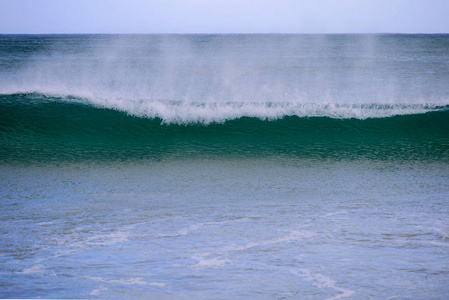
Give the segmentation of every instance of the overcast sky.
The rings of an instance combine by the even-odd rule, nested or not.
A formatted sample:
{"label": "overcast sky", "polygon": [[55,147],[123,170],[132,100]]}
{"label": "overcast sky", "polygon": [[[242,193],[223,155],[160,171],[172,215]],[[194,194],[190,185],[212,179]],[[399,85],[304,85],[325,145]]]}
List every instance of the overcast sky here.
{"label": "overcast sky", "polygon": [[449,0],[0,0],[0,33],[380,33],[449,33]]}

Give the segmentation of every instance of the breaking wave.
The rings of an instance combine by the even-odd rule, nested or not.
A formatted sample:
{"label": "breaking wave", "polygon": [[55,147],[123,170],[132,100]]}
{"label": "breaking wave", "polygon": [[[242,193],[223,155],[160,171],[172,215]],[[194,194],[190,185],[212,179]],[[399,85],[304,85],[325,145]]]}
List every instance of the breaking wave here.
{"label": "breaking wave", "polygon": [[120,159],[148,159],[170,157],[212,156],[217,157],[224,155],[248,156],[273,155],[292,155],[296,157],[323,159],[355,159],[359,158],[378,159],[429,159],[443,161],[449,160],[449,107],[426,104],[355,104],[271,103],[191,103],[176,101],[120,101],[94,100],[72,97],[53,97],[40,94],[13,94],[0,96],[0,121],[1,157],[5,160],[30,160],[91,159],[101,160]]}

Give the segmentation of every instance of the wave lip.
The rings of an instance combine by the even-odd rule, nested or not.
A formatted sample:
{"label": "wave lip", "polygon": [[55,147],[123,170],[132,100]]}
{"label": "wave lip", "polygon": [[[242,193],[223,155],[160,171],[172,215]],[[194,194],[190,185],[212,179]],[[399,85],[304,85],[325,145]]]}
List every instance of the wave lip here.
{"label": "wave lip", "polygon": [[138,117],[155,118],[160,118],[164,124],[183,124],[198,123],[202,124],[219,123],[244,117],[257,118],[263,120],[274,120],[294,116],[301,118],[308,117],[327,117],[335,119],[349,119],[353,118],[362,120],[372,118],[384,118],[399,115],[403,115],[420,114],[444,108],[444,106],[429,104],[347,104],[325,103],[279,102],[228,102],[224,103],[214,102],[206,102],[202,103],[196,102],[168,101],[131,101],[129,102],[95,103],[102,107],[116,109]]}
{"label": "wave lip", "polygon": [[36,92],[29,92],[25,93],[0,94],[1,102],[6,101],[13,105],[27,105],[31,104],[38,105],[50,102],[64,104],[83,104],[96,108],[117,110],[136,117],[154,119],[160,119],[163,124],[176,124],[180,125],[199,124],[207,125],[213,123],[220,123],[245,117],[256,118],[262,120],[275,120],[295,116],[300,118],[317,117],[327,117],[335,119],[358,119],[363,120],[373,118],[384,118],[402,115],[424,114],[428,112],[448,109],[449,105],[444,103],[348,103],[291,101],[287,102],[258,102],[188,101],[140,99],[84,97],[67,94],[44,94]]}

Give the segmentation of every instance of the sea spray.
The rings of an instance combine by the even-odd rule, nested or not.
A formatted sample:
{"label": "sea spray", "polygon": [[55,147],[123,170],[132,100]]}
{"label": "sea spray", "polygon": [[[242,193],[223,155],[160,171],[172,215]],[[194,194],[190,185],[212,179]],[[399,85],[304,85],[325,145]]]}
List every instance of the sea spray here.
{"label": "sea spray", "polygon": [[[449,76],[447,54],[448,41],[444,36],[370,35],[197,35],[190,36],[176,35],[77,35],[69,36],[48,35],[38,36],[1,37],[0,54],[9,64],[0,70],[0,94],[33,93],[78,97],[112,102],[117,101],[123,102],[143,100],[222,103],[271,102],[350,104],[378,103],[383,104],[411,103],[415,104],[436,103],[448,104],[449,87],[446,80]],[[8,59],[13,52],[15,59]]]}

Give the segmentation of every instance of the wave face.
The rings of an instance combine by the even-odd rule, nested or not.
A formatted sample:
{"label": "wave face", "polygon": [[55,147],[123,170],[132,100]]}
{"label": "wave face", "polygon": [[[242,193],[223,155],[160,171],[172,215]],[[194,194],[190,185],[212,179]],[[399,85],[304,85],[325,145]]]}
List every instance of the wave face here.
{"label": "wave face", "polygon": [[[378,105],[354,106],[303,106],[291,104],[246,104],[233,103],[207,106],[198,104],[168,103],[157,103],[152,105],[164,107],[158,113],[149,109],[139,117],[119,110],[104,108],[73,98],[55,98],[32,94],[0,95],[0,119],[1,157],[7,161],[112,160],[159,159],[167,158],[240,156],[251,157],[286,155],[299,158],[316,159],[359,159],[392,160],[426,160],[449,161],[449,107],[434,107],[415,105],[382,106]],[[364,118],[353,118],[355,114]]]}
{"label": "wave face", "polygon": [[449,35],[47,35],[0,35],[0,111],[1,157],[4,161],[69,160],[160,159],[165,157],[286,155],[305,158],[358,159],[416,159],[448,161],[449,52]]}

